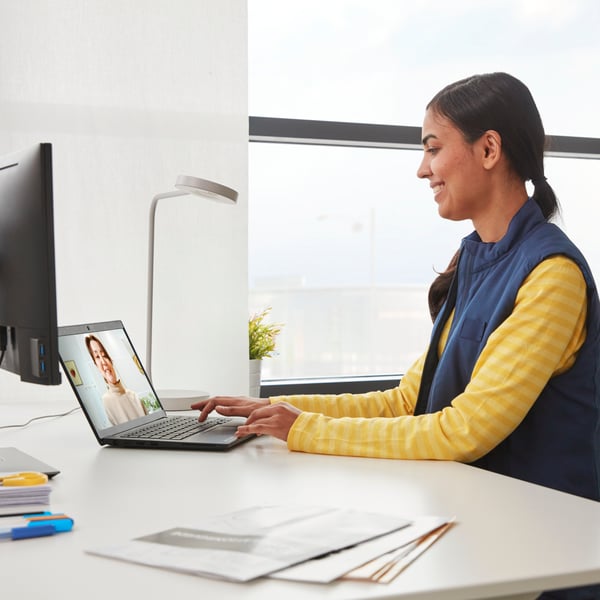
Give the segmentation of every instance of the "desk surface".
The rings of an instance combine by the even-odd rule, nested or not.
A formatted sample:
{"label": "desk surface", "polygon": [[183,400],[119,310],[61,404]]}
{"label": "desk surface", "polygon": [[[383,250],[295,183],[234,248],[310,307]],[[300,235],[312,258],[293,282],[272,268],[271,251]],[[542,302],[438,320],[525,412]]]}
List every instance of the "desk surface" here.
{"label": "desk surface", "polygon": [[[35,422],[24,429],[0,429],[0,446],[14,446],[61,469],[61,473],[53,480],[52,509],[70,514],[75,520],[74,532],[46,538],[1,544],[3,591],[12,590],[22,599],[49,597],[96,599],[134,597],[155,599],[195,597],[227,599],[284,598],[288,600],[381,598],[466,600],[497,597],[534,598],[540,590],[600,581],[600,504],[452,462],[378,460],[290,453],[281,441],[260,437],[226,453],[103,448],[98,445],[80,411],[69,416]],[[320,585],[263,579],[242,585],[169,572],[89,555],[83,550],[190,522],[199,514],[214,515],[255,505],[288,503],[323,504],[412,516],[423,515],[456,515],[457,525],[389,585],[348,582]],[[30,417],[75,406],[65,400],[65,407],[31,402],[0,403],[0,424],[11,424]]]}

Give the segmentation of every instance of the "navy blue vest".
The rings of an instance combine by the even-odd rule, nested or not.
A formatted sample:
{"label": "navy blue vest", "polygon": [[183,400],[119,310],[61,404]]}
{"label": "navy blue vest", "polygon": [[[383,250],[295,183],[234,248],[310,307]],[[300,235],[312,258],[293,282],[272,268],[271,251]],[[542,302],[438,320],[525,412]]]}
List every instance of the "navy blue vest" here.
{"label": "navy blue vest", "polygon": [[[536,203],[530,199],[514,217],[505,236],[497,244],[482,243],[476,231],[462,241],[458,271],[458,288],[455,314],[447,342],[434,376],[425,412],[436,412],[449,405],[454,397],[463,392],[470,379],[473,368],[490,335],[512,312],[517,294],[524,280],[541,261],[553,255],[565,255],[577,263],[586,279],[588,292],[587,336],[574,365],[566,372],[550,380],[525,418],[513,433],[487,454],[471,464],[496,472],[596,500],[600,498],[600,305],[594,280],[583,256],[559,228],[546,222]],[[436,321],[434,329],[444,325]]]}

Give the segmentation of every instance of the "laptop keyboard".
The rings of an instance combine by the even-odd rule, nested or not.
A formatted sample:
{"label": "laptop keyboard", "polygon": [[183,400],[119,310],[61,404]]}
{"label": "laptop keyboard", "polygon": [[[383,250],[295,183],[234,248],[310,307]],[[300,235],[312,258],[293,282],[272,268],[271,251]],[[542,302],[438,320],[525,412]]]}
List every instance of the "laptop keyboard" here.
{"label": "laptop keyboard", "polygon": [[200,423],[194,417],[180,417],[174,416],[144,426],[123,434],[119,437],[126,438],[165,439],[181,440],[206,430],[213,427],[227,422],[228,418],[212,418]]}

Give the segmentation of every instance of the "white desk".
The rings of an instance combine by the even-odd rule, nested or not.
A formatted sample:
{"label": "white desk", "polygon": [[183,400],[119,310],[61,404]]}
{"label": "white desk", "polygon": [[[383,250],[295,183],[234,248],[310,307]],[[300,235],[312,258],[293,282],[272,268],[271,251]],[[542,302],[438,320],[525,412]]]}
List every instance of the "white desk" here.
{"label": "white desk", "polygon": [[[289,452],[283,443],[270,438],[258,438],[227,453],[117,449],[98,446],[80,411],[65,418],[36,422],[21,430],[0,430],[0,446],[14,446],[62,469],[53,482],[52,509],[70,514],[76,521],[74,532],[45,538],[0,544],[3,594],[25,600],[43,597],[69,599],[143,598],[147,600],[171,598],[240,599],[339,599],[382,598],[463,600],[506,597],[534,599],[540,590],[600,581],[600,504],[456,463],[382,460],[321,456]],[[323,504],[398,513],[409,517],[419,515],[456,515],[458,523],[390,585],[347,582],[319,585],[263,579],[244,585],[179,574],[88,555],[84,549],[134,537],[192,521],[195,513],[217,514],[257,504],[294,503]],[[57,410],[56,404],[0,403],[0,421],[4,424]],[[75,405],[67,400],[58,410]]]}

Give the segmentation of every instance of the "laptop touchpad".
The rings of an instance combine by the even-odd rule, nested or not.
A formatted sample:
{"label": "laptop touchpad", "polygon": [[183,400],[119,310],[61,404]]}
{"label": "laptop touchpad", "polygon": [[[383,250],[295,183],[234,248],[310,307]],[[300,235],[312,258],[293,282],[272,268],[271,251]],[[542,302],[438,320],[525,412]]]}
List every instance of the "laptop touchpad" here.
{"label": "laptop touchpad", "polygon": [[[207,431],[201,433],[198,437],[204,442],[220,441],[227,440],[234,438],[237,430],[237,425],[221,425]],[[197,436],[192,436],[190,439]]]}

